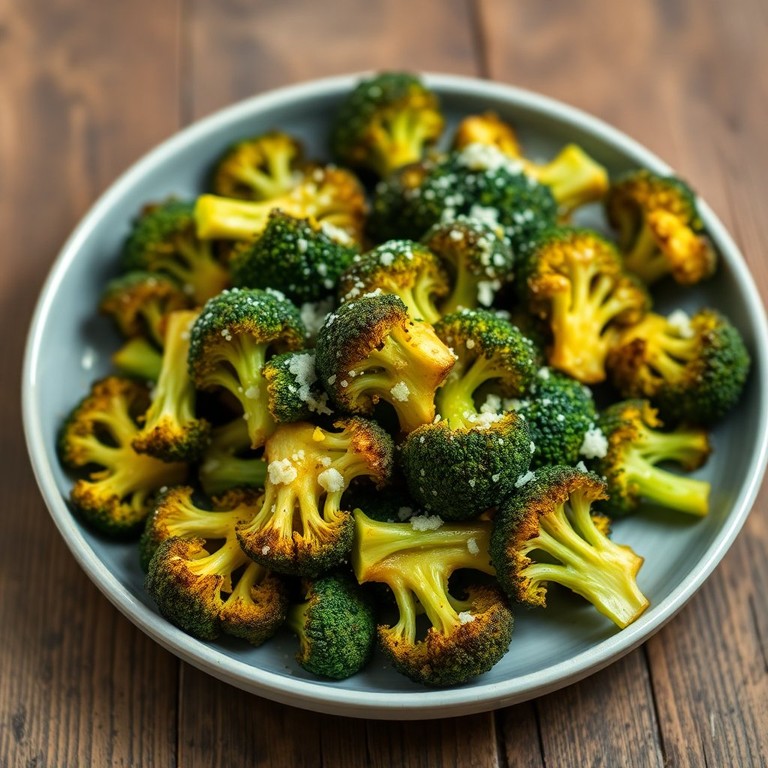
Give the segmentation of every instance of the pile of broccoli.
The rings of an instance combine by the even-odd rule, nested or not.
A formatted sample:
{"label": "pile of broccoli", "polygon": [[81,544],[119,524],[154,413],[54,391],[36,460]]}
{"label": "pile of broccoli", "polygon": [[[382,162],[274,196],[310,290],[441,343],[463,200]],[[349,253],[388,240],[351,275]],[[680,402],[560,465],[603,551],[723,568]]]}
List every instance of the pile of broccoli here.
{"label": "pile of broccoli", "polygon": [[[611,180],[603,167],[574,144],[543,164],[527,158],[511,124],[493,113],[467,116],[448,138],[438,98],[420,78],[405,72],[366,77],[341,104],[330,131],[330,153],[339,166],[309,161],[299,140],[277,130],[246,138],[223,152],[210,171],[208,189],[195,200],[166,200],[145,206],[127,237],[117,276],[106,285],[99,306],[123,340],[113,358],[116,373],[94,383],[60,428],[59,457],[76,478],[69,497],[73,513],[102,536],[137,538],[148,592],[168,621],[202,641],[230,635],[260,646],[284,626],[297,637],[297,663],[309,673],[337,681],[363,670],[377,646],[397,671],[426,686],[458,685],[486,672],[504,656],[512,639],[514,606],[544,606],[549,589],[570,589],[621,629],[637,619],[650,604],[636,581],[644,557],[610,537],[611,520],[654,507],[695,517],[709,512],[710,483],[685,474],[703,466],[714,446],[710,429],[737,405],[749,372],[750,356],[736,326],[713,308],[662,315],[653,310],[653,285],[667,280],[686,287],[713,275],[717,261],[690,190],[681,180],[640,169]],[[579,207],[602,202],[616,238],[572,224]]]}

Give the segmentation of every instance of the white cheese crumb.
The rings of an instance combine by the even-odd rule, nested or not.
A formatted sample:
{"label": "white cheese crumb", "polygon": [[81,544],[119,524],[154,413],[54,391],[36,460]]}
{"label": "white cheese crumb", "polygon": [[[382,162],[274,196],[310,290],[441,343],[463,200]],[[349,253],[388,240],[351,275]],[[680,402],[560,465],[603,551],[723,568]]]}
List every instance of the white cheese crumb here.
{"label": "white cheese crumb", "polygon": [[467,339],[466,344],[465,343],[466,348],[472,350],[475,346],[475,342],[474,340],[470,338],[471,339]]}
{"label": "white cheese crumb", "polygon": [[259,399],[259,394],[260,394],[258,386],[252,385],[245,390],[243,394],[246,398],[251,400],[255,400]]}
{"label": "white cheese crumb", "polygon": [[268,473],[270,482],[275,485],[284,484],[289,484],[297,478],[298,474],[297,470],[288,458],[280,460],[276,460],[269,463],[268,468]]}
{"label": "white cheese crumb", "polygon": [[411,507],[403,506],[405,507],[400,507],[397,514],[398,518],[401,522],[405,522],[413,516],[414,511]]}
{"label": "white cheese crumb", "polygon": [[480,408],[480,413],[497,413],[502,410],[502,399],[498,395],[492,394],[487,395],[485,403]]}
{"label": "white cheese crumb", "polygon": [[467,548],[471,555],[476,555],[480,553],[480,549],[475,538],[472,537],[467,540]]}
{"label": "white cheese crumb", "polygon": [[501,284],[499,280],[491,280],[487,281],[479,281],[477,286],[478,292],[478,302],[483,306],[488,307],[493,303],[496,291],[500,290]]}
{"label": "white cheese crumb", "polygon": [[331,467],[318,475],[318,482],[324,489],[330,493],[332,493],[344,490],[345,486],[344,478],[339,471]]}
{"label": "white cheese crumb", "polygon": [[575,469],[583,473],[587,473],[589,471],[583,461],[580,460],[575,466]]}
{"label": "white cheese crumb", "polygon": [[395,256],[391,251],[385,251],[380,254],[379,259],[380,265],[387,267],[391,266],[394,262]]}
{"label": "white cheese crumb", "polygon": [[582,444],[578,452],[587,459],[604,458],[608,450],[608,441],[599,427],[592,425],[587,431],[584,436]]}
{"label": "white cheese crumb", "polygon": [[537,376],[543,380],[549,380],[551,373],[549,367],[542,367],[537,371]]}
{"label": "white cheese crumb", "polygon": [[264,545],[266,546],[263,546],[261,551],[263,555],[267,555],[268,554],[270,550],[270,546],[268,545]]}
{"label": "white cheese crumb", "polygon": [[667,318],[667,322],[671,327],[675,329],[681,338],[688,339],[693,338],[695,334],[690,318],[684,310],[678,309],[671,313]]}
{"label": "white cheese crumb", "polygon": [[404,381],[399,381],[389,390],[394,399],[400,402],[408,402],[410,395],[410,391],[407,385]]}
{"label": "white cheese crumb", "polygon": [[421,531],[438,530],[445,522],[437,515],[429,516],[431,515],[423,515],[415,516],[410,518],[410,522],[413,530]]}
{"label": "white cheese crumb", "polygon": [[513,173],[519,173],[523,167],[520,162],[514,160],[493,145],[477,143],[472,143],[463,148],[458,158],[460,164],[472,170],[481,171],[492,171],[503,168]]}
{"label": "white cheese crumb", "polygon": [[535,478],[535,474],[533,471],[529,471],[522,475],[516,480],[515,485],[516,488],[521,488]]}
{"label": "white cheese crumb", "polygon": [[458,617],[462,625],[473,622],[476,617],[467,611],[463,611],[458,614]]}
{"label": "white cheese crumb", "polygon": [[533,454],[535,453],[536,449],[535,443],[532,440],[530,443],[530,453]]}

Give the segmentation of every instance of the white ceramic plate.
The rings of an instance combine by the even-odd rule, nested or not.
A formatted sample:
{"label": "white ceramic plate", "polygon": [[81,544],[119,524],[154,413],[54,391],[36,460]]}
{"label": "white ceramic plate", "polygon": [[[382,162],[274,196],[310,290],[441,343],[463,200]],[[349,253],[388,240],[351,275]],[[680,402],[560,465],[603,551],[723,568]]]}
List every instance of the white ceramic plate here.
{"label": "white ceramic plate", "polygon": [[[714,434],[715,454],[700,475],[713,483],[712,512],[705,520],[669,519],[655,511],[616,523],[614,537],[647,558],[638,578],[652,606],[637,622],[621,632],[585,603],[553,597],[547,610],[516,609],[516,631],[508,654],[492,671],[464,686],[435,691],[411,683],[376,657],[368,669],[352,679],[336,683],[320,681],[303,672],[293,660],[295,641],[287,631],[257,650],[233,639],[208,644],[191,638],[161,618],[144,591],[135,545],[111,543],[92,534],[73,518],[64,502],[71,484],[55,458],[55,434],[64,416],[86,391],[91,381],[109,371],[109,355],[118,343],[108,322],[96,316],[95,307],[105,280],[115,273],[118,252],[131,220],[145,202],[173,195],[190,197],[200,190],[211,163],[233,140],[276,127],[298,136],[307,144],[310,156],[324,157],[329,120],[339,100],[360,77],[347,76],[285,88],[237,104],[191,126],[156,148],[125,173],[95,204],[64,246],[43,289],[29,335],[23,378],[23,412],[28,447],[38,482],[54,521],[79,564],[116,607],[153,639],[186,661],[220,679],[273,700],[318,711],[359,717],[415,719],[468,714],[511,704],[558,689],[608,665],[643,642],[679,610],[713,570],[732,543],[753,504],[765,465],[768,436],[766,322],[760,299],[740,253],[718,219],[705,204],[700,204],[704,222],[723,259],[717,278],[678,297],[660,296],[658,308],[714,306],[725,312],[742,331],[754,358],[753,370],[740,406]],[[429,75],[426,81],[440,94],[450,125],[466,114],[492,109],[516,124],[528,155],[550,157],[565,143],[574,140],[612,172],[642,166],[664,172],[670,169],[657,157],[609,125],[561,103],[503,85],[454,76]],[[600,226],[598,209],[581,214],[581,222]]]}

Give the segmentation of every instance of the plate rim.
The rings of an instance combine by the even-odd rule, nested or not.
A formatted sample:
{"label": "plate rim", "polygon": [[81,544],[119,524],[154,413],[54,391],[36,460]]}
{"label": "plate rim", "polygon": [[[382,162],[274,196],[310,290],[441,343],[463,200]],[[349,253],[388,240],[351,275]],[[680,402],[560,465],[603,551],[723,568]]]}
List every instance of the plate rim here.
{"label": "plate rim", "polygon": [[[744,524],[759,491],[768,458],[768,398],[759,400],[758,449],[752,456],[744,482],[722,526],[700,558],[670,594],[630,626],[567,659],[531,673],[502,681],[455,688],[404,692],[360,691],[337,687],[330,683],[281,675],[238,660],[185,634],[133,596],[89,546],[56,486],[40,415],[35,408],[38,363],[43,331],[59,286],[82,244],[123,193],[165,157],[232,122],[305,99],[337,95],[348,90],[370,71],[324,78],[276,88],[238,102],[184,127],[136,160],[96,199],[62,246],[40,291],[27,337],[21,383],[23,430],[36,481],[53,521],[72,554],[94,584],[130,621],[172,654],[223,681],[278,702],[330,714],[381,719],[426,719],[471,714],[517,703],[554,691],[589,676],[624,656],[661,629],[695,594],[729,549]],[[421,72],[423,79],[442,94],[484,96],[505,101],[510,107],[526,109],[563,124],[570,124],[638,160],[643,166],[666,174],[672,170],[662,159],[621,130],[565,102],[512,85],[460,75]],[[702,220],[724,257],[746,303],[755,332],[755,350],[752,375],[768,382],[768,324],[763,304],[743,255],[723,224],[704,201],[698,200]]]}

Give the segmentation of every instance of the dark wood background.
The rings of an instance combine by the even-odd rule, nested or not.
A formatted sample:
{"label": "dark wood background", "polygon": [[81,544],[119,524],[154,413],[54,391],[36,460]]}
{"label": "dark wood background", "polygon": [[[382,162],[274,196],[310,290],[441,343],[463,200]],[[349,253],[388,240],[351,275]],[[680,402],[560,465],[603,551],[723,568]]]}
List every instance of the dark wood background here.
{"label": "dark wood background", "polygon": [[244,694],[178,661],[145,637],[114,609],[81,572],[47,516],[28,465],[19,416],[19,373],[26,327],[41,283],[66,235],[101,191],[137,157],[187,123],[244,96],[303,79],[369,68],[410,68],[483,76],[541,91],[594,113],[643,142],[679,169],[713,206],[740,243],[764,296],[768,293],[766,205],[768,198],[768,6],[764,0],[663,0],[614,3],[600,0],[379,0],[371,3],[331,0],[0,0],[0,515],[0,768],[99,766],[457,766],[766,766],[768,750],[768,499],[764,490],[736,544],[712,577],[678,617],[640,649],[603,672],[558,693],[494,713],[444,721],[393,723],[354,721],[302,712]]}

